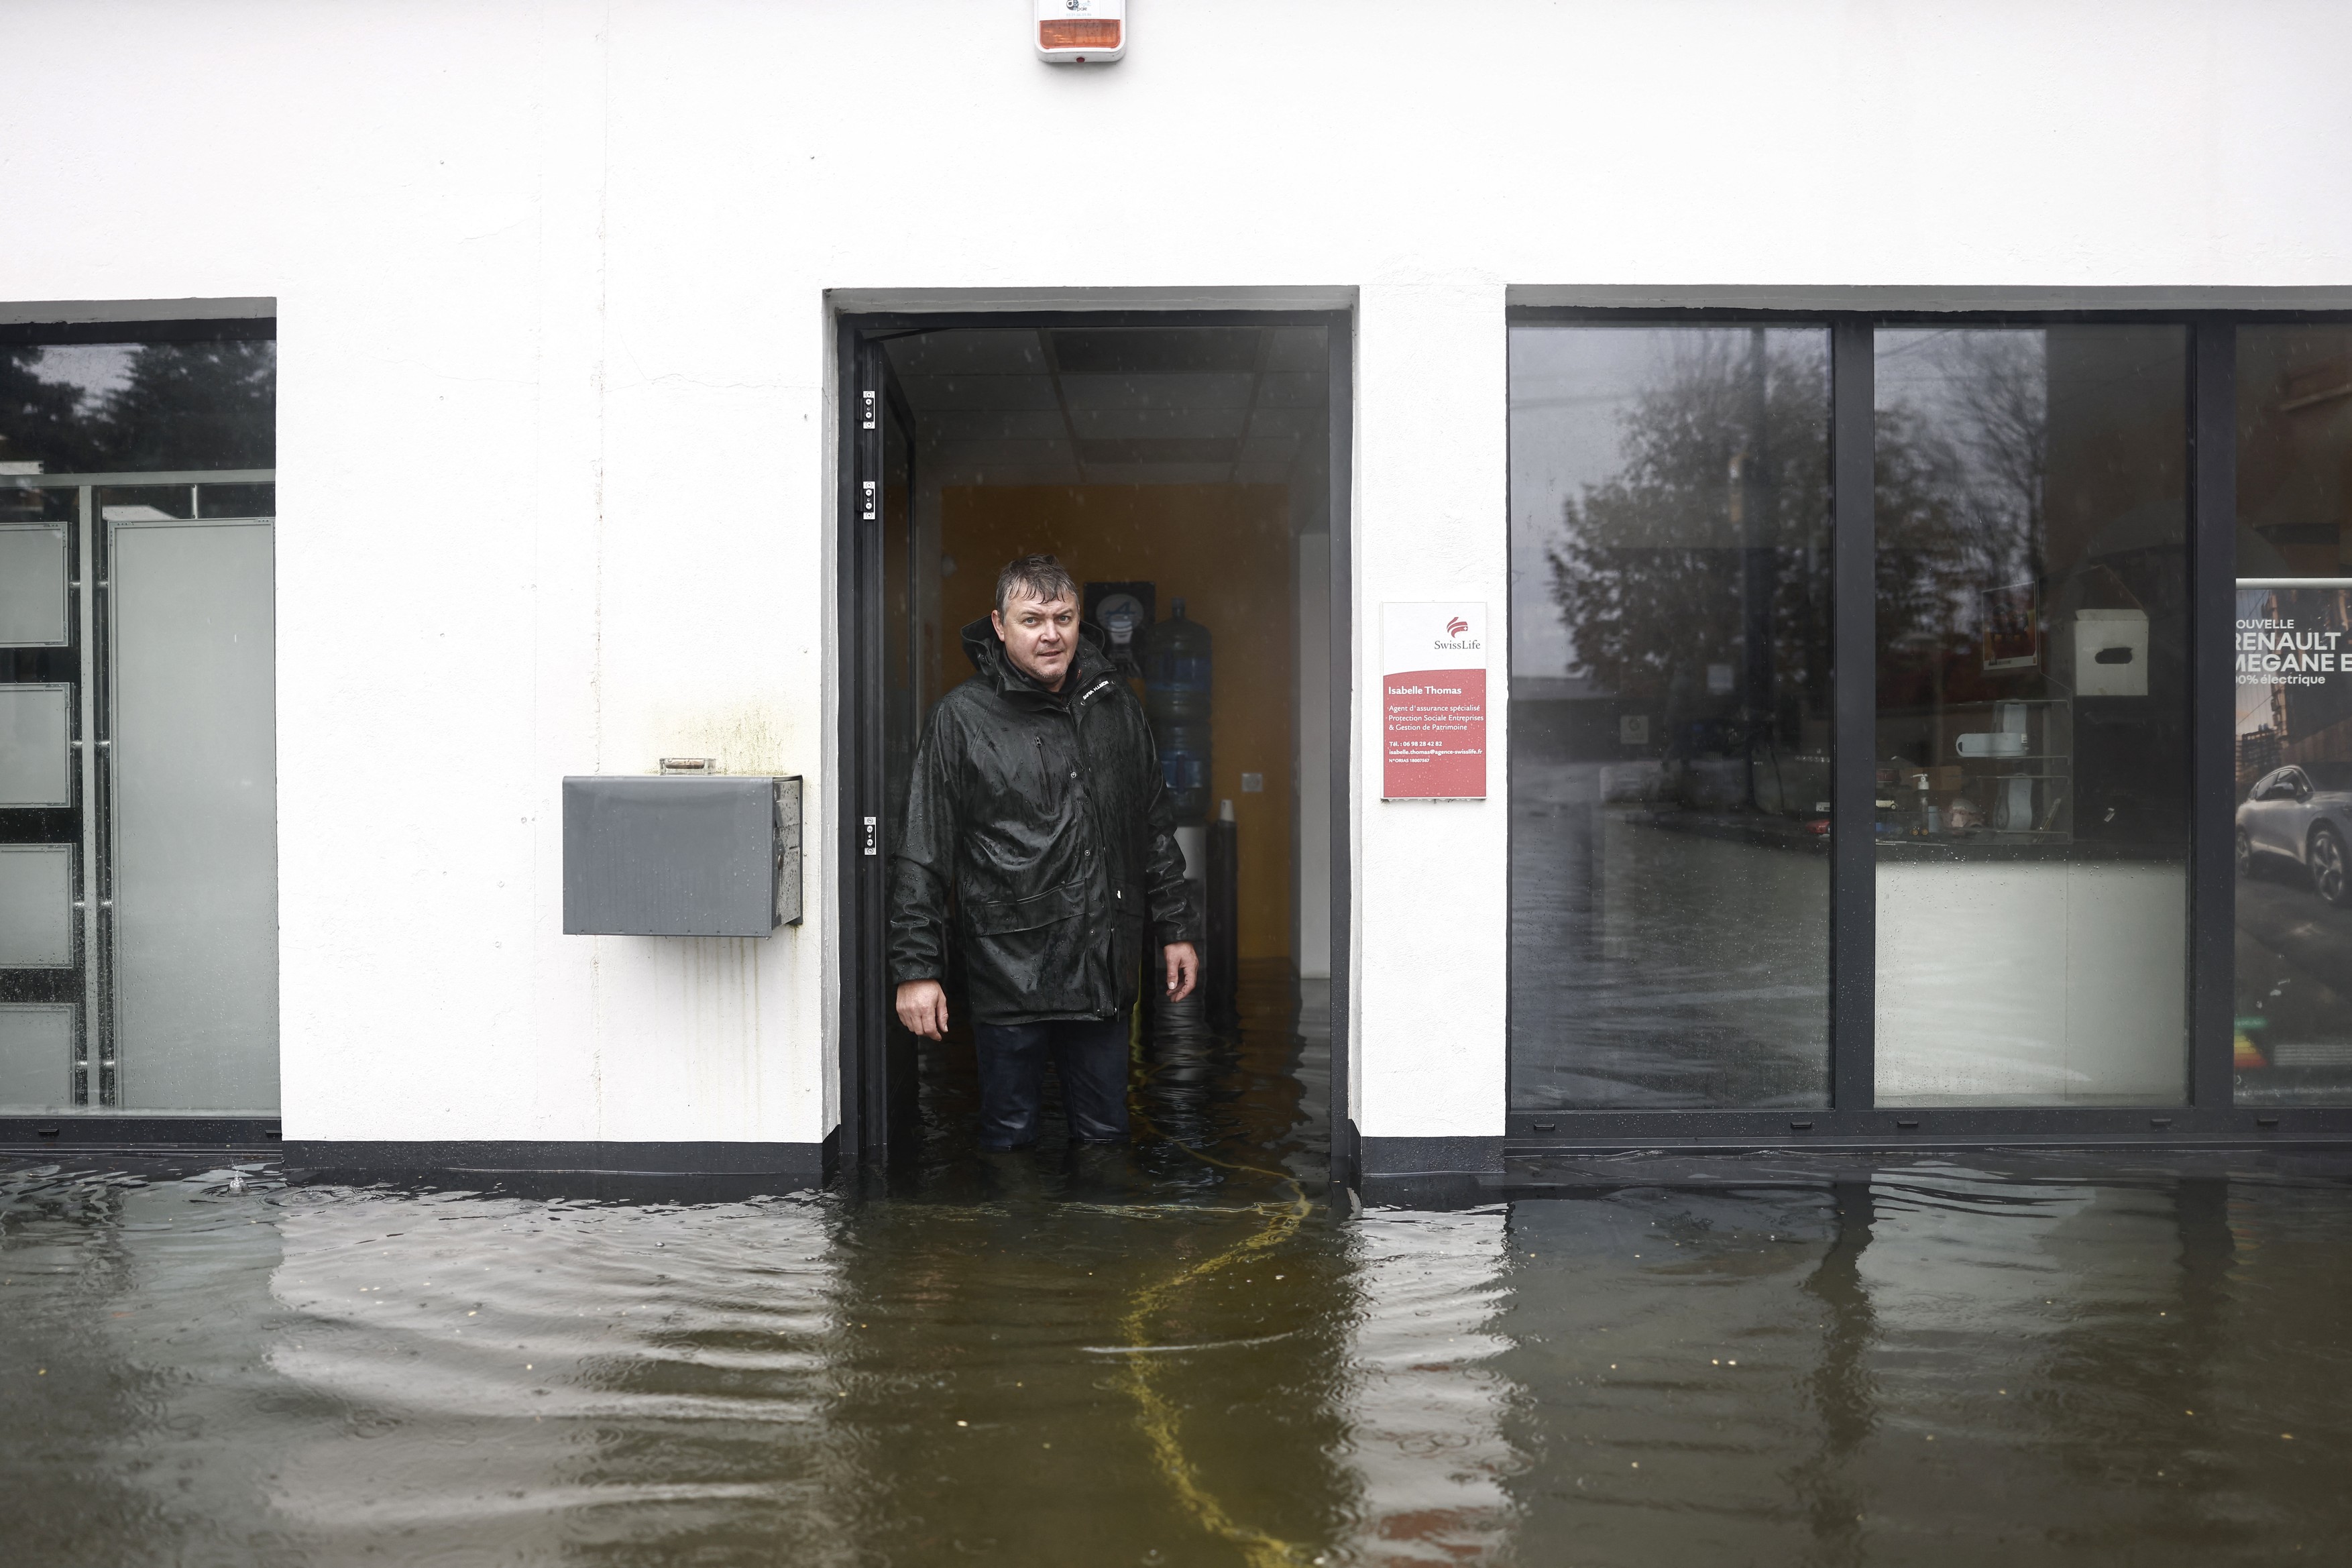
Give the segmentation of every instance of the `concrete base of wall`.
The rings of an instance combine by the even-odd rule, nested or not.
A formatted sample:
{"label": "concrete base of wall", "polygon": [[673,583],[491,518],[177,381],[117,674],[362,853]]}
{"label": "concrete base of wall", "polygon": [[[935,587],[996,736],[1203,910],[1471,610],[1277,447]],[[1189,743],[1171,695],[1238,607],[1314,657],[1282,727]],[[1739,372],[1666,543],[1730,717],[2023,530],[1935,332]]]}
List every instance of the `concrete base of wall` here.
{"label": "concrete base of wall", "polygon": [[1504,1136],[1486,1137],[1361,1137],[1358,1142],[1358,1189],[1365,1205],[1420,1208],[1453,1208],[1483,1199],[1504,1177]]}
{"label": "concrete base of wall", "polygon": [[832,1177],[836,1163],[835,1134],[820,1143],[718,1142],[639,1142],[574,1141],[286,1141],[281,1149],[286,1177],[293,1184],[424,1181],[536,1196],[650,1197],[698,1201],[820,1187]]}
{"label": "concrete base of wall", "polygon": [[148,1116],[78,1110],[46,1115],[0,1115],[0,1157],[37,1157],[67,1154],[217,1155],[238,1160],[275,1159],[279,1152],[280,1124],[277,1117]]}

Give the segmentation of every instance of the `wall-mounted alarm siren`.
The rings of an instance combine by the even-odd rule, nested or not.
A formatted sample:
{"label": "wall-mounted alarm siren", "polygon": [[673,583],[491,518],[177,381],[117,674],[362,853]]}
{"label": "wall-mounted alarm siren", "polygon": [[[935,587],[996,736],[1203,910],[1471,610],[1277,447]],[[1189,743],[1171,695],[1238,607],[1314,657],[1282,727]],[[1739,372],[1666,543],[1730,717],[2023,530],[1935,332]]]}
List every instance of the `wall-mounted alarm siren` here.
{"label": "wall-mounted alarm siren", "polygon": [[1079,64],[1113,62],[1122,58],[1126,45],[1125,20],[1126,0],[1034,0],[1035,42],[1039,58],[1050,63]]}

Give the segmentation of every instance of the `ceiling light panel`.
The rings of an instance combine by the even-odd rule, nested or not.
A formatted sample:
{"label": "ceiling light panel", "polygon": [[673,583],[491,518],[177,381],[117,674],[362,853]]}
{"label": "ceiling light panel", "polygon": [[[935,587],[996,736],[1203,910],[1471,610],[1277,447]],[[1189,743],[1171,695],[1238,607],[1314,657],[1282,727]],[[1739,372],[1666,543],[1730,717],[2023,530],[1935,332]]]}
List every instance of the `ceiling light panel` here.
{"label": "ceiling light panel", "polygon": [[927,410],[919,426],[917,435],[944,442],[961,442],[1013,439],[1061,439],[1067,434],[1062,416],[1056,408],[1037,409],[956,409]]}
{"label": "ceiling light panel", "polygon": [[1243,435],[1248,414],[1243,408],[1121,408],[1082,410],[1073,407],[1070,416],[1071,430],[1081,438],[1236,438]]}
{"label": "ceiling light panel", "polygon": [[1322,407],[1327,400],[1326,377],[1319,374],[1292,373],[1270,373],[1260,379],[1257,401],[1261,406]]}
{"label": "ceiling light panel", "polygon": [[1294,441],[1306,438],[1320,427],[1324,416],[1319,408],[1304,408],[1286,406],[1261,406],[1252,413],[1248,433],[1254,438],[1286,438]]}
{"label": "ceiling light panel", "polygon": [[1079,458],[1090,467],[1099,464],[1206,463],[1230,464],[1237,457],[1240,442],[1231,437],[1162,437],[1100,439],[1081,438],[1076,446]]}
{"label": "ceiling light panel", "polygon": [[1010,374],[1045,373],[1048,368],[1037,331],[1027,329],[960,329],[887,339],[883,348],[896,371],[902,376],[971,374]]}
{"label": "ceiling light panel", "polygon": [[1256,369],[1262,349],[1263,331],[1255,328],[1085,328],[1055,330],[1049,334],[1057,364],[1065,374],[1111,374],[1251,373]]}
{"label": "ceiling light panel", "polygon": [[1071,409],[1137,407],[1247,407],[1252,400],[1253,376],[1239,374],[1138,375],[1073,374],[1066,372],[1061,381]]}
{"label": "ceiling light panel", "polygon": [[1240,458],[1243,461],[1276,462],[1286,466],[1295,458],[1300,446],[1297,441],[1284,439],[1266,440],[1254,437],[1241,444]]}
{"label": "ceiling light panel", "polygon": [[1269,331],[1264,368],[1270,372],[1307,372],[1321,376],[1328,374],[1328,350],[1326,331],[1321,328],[1278,328]]}
{"label": "ceiling light panel", "polygon": [[918,410],[950,409],[1051,409],[1057,406],[1051,380],[1042,375],[974,374],[944,376],[924,375],[901,377],[901,385],[910,404]]}

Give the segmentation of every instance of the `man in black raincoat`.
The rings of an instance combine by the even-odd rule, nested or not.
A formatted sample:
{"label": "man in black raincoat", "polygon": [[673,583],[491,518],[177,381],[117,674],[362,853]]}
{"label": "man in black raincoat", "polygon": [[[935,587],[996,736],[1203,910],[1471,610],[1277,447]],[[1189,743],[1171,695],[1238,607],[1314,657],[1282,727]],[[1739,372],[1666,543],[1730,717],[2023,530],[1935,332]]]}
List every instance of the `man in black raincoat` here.
{"label": "man in black raincoat", "polygon": [[898,1016],[910,1031],[937,1040],[949,1024],[943,981],[949,941],[961,944],[981,1078],[980,1144],[999,1151],[1036,1141],[1045,1062],[1056,1067],[1074,1143],[1109,1143],[1126,1139],[1129,1022],[1147,952],[1170,1000],[1186,997],[1197,984],[1199,918],[1175,839],[1172,812],[1144,712],[1089,626],[1081,626],[1076,583],[1052,555],[1029,555],[1009,563],[998,576],[995,611],[961,634],[976,674],[943,697],[929,716],[913,767],[903,834],[893,853],[890,884],[890,961]]}

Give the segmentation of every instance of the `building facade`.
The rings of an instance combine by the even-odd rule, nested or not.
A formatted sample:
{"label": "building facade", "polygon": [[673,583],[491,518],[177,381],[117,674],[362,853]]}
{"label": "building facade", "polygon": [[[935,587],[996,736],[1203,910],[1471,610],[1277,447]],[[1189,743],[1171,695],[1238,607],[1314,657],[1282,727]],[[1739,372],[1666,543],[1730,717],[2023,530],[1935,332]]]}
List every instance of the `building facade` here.
{"label": "building facade", "polygon": [[[1499,1173],[1506,1148],[2352,1137],[2352,733],[2337,667],[2352,573],[2352,106],[2331,75],[2352,28],[2335,6],[1489,6],[1135,2],[1116,65],[1046,65],[1023,5],[206,5],[17,4],[9,28],[29,59],[104,62],[95,96],[52,83],[2,108],[0,348],[50,425],[11,414],[13,652],[5,1118],[11,1144],[273,1136],[319,1168],[706,1171],[809,1177],[879,1142],[893,1048],[878,1007],[868,829],[886,836],[890,762],[988,562],[954,557],[1116,514],[1101,537],[1210,539],[1229,576],[1137,546],[1095,576],[1219,593],[1219,718],[1270,685],[1265,743],[1220,730],[1201,785],[1283,865],[1241,875],[1239,955],[1329,986],[1342,1153],[1372,1185]],[[562,783],[693,757],[802,782],[802,918],[762,938],[566,934]],[[247,417],[141,447],[131,394],[179,362]],[[1391,678],[1470,669],[1486,687],[1427,723]],[[1423,788],[1413,745],[1477,756],[1474,783]],[[1400,652],[1427,613],[1471,649]],[[268,450],[239,446],[261,376]]]}

